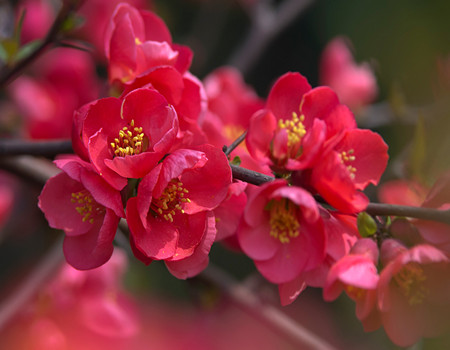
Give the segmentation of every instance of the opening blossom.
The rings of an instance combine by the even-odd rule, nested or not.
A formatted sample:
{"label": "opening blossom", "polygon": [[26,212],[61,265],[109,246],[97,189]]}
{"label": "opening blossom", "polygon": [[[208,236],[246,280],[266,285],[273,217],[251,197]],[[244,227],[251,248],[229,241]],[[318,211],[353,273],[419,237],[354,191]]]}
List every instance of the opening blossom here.
{"label": "opening blossom", "polygon": [[63,171],[48,180],[39,197],[39,207],[44,213],[51,227],[63,230],[66,235],[63,248],[67,262],[78,269],[92,269],[102,265],[109,260],[113,252],[113,243],[120,217],[125,217],[120,193],[113,188],[100,176],[96,173],[91,164],[87,163],[76,157],[69,157],[56,160],[55,164]]}
{"label": "opening blossom", "polygon": [[178,121],[176,113],[161,94],[152,89],[141,88],[132,91],[122,99],[110,97],[98,100],[90,105],[84,115],[80,113],[80,118],[77,130],[81,129],[81,145],[78,134],[74,136],[81,150],[79,153],[88,154],[91,162],[99,174],[117,190],[121,190],[127,183],[127,178],[140,178],[146,175],[163,157],[172,146],[178,131]]}
{"label": "opening blossom", "polygon": [[364,327],[367,331],[377,329],[380,325],[379,316],[376,307],[377,294],[376,294],[379,278],[377,270],[378,256],[378,248],[376,244],[372,239],[366,238],[357,241],[348,254],[344,256],[333,265],[329,271],[323,291],[324,300],[329,301],[336,299],[343,290],[356,304],[356,314],[359,320],[363,323]]}
{"label": "opening blossom", "polygon": [[390,339],[399,346],[409,346],[415,343],[422,337],[431,337],[438,336],[450,328],[448,317],[450,310],[450,285],[445,277],[450,273],[448,256],[433,246],[424,244],[408,249],[396,240],[389,239],[384,241],[381,250],[381,259],[385,266],[381,272],[378,287],[378,306],[383,326]]}
{"label": "opening blossom", "polygon": [[363,107],[374,101],[378,91],[376,79],[370,66],[366,63],[359,65],[355,63],[351,52],[345,38],[341,37],[337,37],[329,42],[323,51],[320,63],[320,84],[331,87],[337,94],[341,102],[357,113]]}
{"label": "opening blossom", "polygon": [[172,66],[182,73],[186,72],[191,64],[192,56],[191,50],[185,46],[173,44],[170,32],[163,21],[156,15],[152,12],[142,10],[140,11],[126,3],[120,3],[116,8],[105,33],[105,51],[108,62],[109,76],[110,82],[118,81],[124,83],[134,80],[137,76],[153,67],[160,66]]}
{"label": "opening blossom", "polygon": [[208,264],[208,254],[216,234],[215,221],[211,211],[221,203],[227,194],[227,188],[231,181],[231,171],[226,158],[221,150],[209,145],[203,145],[193,149],[180,149],[171,153],[147,175],[141,181],[137,190],[137,196],[129,199],[127,205],[127,219],[130,229],[130,240],[136,256],[145,263],[149,263],[153,260],[164,260],[170,271],[179,278],[185,278],[193,276],[203,269]]}
{"label": "opening blossom", "polygon": [[256,189],[250,196],[237,234],[241,248],[248,256],[254,260],[255,265],[262,275],[270,281],[277,284],[288,282],[299,276],[302,272],[311,270],[319,265],[325,257],[325,235],[322,222],[317,204],[313,197],[306,191],[298,187],[290,187],[285,180],[275,180]]}

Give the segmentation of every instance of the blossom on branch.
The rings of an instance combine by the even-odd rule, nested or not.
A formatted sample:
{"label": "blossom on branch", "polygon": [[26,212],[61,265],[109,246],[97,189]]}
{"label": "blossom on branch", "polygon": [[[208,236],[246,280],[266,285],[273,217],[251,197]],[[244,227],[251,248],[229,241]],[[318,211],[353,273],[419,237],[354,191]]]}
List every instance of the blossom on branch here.
{"label": "blossom on branch", "polygon": [[153,260],[164,260],[170,271],[179,278],[185,278],[193,276],[205,268],[208,262],[208,254],[216,234],[215,221],[211,211],[217,207],[224,199],[227,193],[227,188],[231,182],[231,171],[226,158],[222,151],[210,145],[203,145],[193,149],[180,149],[171,153],[147,175],[140,182],[137,191],[137,196],[129,199],[127,203],[127,219],[130,229],[130,239],[135,255],[145,263],[149,263]]}
{"label": "blossom on branch", "polygon": [[254,262],[257,268],[263,276],[273,283],[279,284],[288,282],[293,280],[303,272],[316,268],[324,260],[326,240],[322,221],[316,201],[308,192],[298,187],[289,187],[286,181],[280,179],[266,184],[257,189],[251,194],[244,212],[243,219],[237,233],[241,248]]}
{"label": "blossom on branch", "polygon": [[78,122],[83,125],[76,128],[81,130],[81,141],[87,151],[90,160],[99,174],[117,190],[121,190],[127,183],[127,178],[140,178],[146,175],[163,157],[172,146],[178,131],[178,121],[176,113],[161,94],[152,89],[141,88],[131,92],[122,99],[112,97],[101,99],[89,105],[88,110],[80,113],[81,117]]}
{"label": "blossom on branch", "polygon": [[109,65],[108,64],[109,78],[110,82],[118,81],[124,83],[132,81],[140,74],[153,67],[160,66],[172,66],[182,73],[186,72],[190,66],[192,58],[192,52],[188,47],[172,43],[171,34],[162,19],[152,12],[142,10],[140,11],[130,5],[125,3],[121,3],[116,8],[105,34],[105,50]]}
{"label": "blossom on branch", "polygon": [[435,337],[450,329],[448,317],[450,310],[450,285],[447,277],[450,272],[450,266],[448,257],[435,247],[424,244],[408,249],[396,240],[389,239],[384,241],[381,250],[381,259],[385,267],[381,270],[378,286],[378,306],[383,326],[390,339],[399,346],[409,346],[415,343],[422,337]]}
{"label": "blossom on branch", "polygon": [[331,87],[337,94],[341,102],[351,108],[355,113],[361,110],[361,108],[373,102],[378,92],[375,76],[369,64],[365,63],[358,65],[355,63],[351,52],[345,39],[346,38],[338,37],[330,41],[324,49],[320,62],[320,84]]}
{"label": "blossom on branch", "polygon": [[113,249],[113,243],[120,217],[125,217],[120,193],[104,181],[102,177],[98,175],[92,165],[76,157],[69,157],[56,160],[55,164],[63,171],[48,180],[39,197],[38,206],[44,213],[51,227],[63,230],[66,235],[63,248],[67,262],[78,269],[90,269],[100,266],[110,259]]}

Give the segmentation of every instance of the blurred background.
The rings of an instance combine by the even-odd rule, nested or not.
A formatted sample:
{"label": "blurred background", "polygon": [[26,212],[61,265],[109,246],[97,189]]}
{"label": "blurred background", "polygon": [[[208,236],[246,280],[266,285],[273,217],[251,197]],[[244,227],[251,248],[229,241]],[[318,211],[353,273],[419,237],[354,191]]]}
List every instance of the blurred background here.
{"label": "blurred background", "polygon": [[[260,97],[265,98],[275,80],[287,71],[297,71],[306,76],[313,87],[320,84],[320,57],[327,44],[337,36],[345,37],[351,48],[356,62],[368,62],[376,77],[379,92],[372,104],[356,113],[358,124],[381,133],[390,147],[390,163],[384,179],[403,177],[414,178],[431,185],[441,171],[449,167],[450,131],[450,1],[399,0],[395,1],[314,0],[154,0],[146,4],[164,19],[172,34],[174,42],[190,46],[195,54],[191,72],[201,79],[222,65],[232,65],[241,70],[246,83],[253,87]],[[124,288],[114,289],[117,294],[125,293],[142,327],[137,333],[133,349],[296,349],[287,339],[272,331],[258,319],[240,310],[208,280],[200,277],[185,281],[176,280],[158,261],[146,267],[132,257],[115,279],[124,281]],[[39,288],[41,315],[46,313],[41,295],[53,295],[51,290],[45,290],[58,275],[63,259],[52,250],[62,237],[62,233],[48,228],[48,224],[36,205],[42,184],[39,180],[17,176],[3,169],[0,176],[0,306],[18,301],[13,297],[49,254],[56,254],[54,268]],[[339,349],[395,349],[382,330],[366,334],[354,314],[354,304],[344,295],[331,304],[322,301],[321,290],[309,288],[292,305],[280,309],[294,320]],[[264,299],[277,304],[277,290],[259,278],[251,261],[244,256],[220,244],[214,244],[210,261],[256,292]],[[22,113],[9,104],[16,94],[4,90],[1,94],[0,137],[21,136]],[[32,317],[23,314],[9,318],[1,334],[0,348],[21,349],[18,335],[26,323],[33,334]],[[439,339],[425,340],[414,349],[440,349],[449,344],[445,336]],[[106,71],[101,60],[96,61],[95,72],[99,80],[104,79]],[[3,14],[16,9],[19,3],[2,1]],[[52,332],[54,340],[47,349],[66,349]],[[275,13],[284,7],[292,9],[278,18]],[[369,193],[376,201],[375,189],[369,189]],[[0,308],[0,322],[5,314]],[[100,346],[93,341],[92,348]]]}

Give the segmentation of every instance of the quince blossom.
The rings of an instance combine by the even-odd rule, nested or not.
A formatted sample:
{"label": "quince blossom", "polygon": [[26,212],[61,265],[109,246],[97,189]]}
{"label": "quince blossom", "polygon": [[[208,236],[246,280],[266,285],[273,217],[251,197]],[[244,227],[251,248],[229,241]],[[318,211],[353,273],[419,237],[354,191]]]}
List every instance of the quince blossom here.
{"label": "quince blossom", "polygon": [[377,270],[378,256],[379,255],[376,243],[372,239],[364,238],[356,242],[349,253],[336,262],[331,268],[328,274],[326,282],[323,289],[323,296],[326,301],[330,301],[336,299],[343,290],[350,298],[356,302],[356,314],[358,318],[363,324],[366,331],[378,329],[380,322],[376,307],[376,294],[379,278]]}
{"label": "quince blossom", "polygon": [[186,72],[191,64],[192,56],[191,50],[187,47],[180,45],[173,44],[169,30],[160,18],[152,12],[142,10],[140,11],[126,3],[121,3],[116,8],[105,34],[105,51],[108,63],[109,78],[110,82],[118,81],[124,83],[134,80],[137,76],[153,67],[162,66],[172,66],[182,73]]}
{"label": "quince blossom", "polygon": [[55,160],[55,164],[63,171],[48,180],[39,197],[38,207],[43,211],[50,226],[54,228],[64,230],[66,236],[64,240],[63,249],[67,262],[78,269],[90,269],[100,266],[110,259],[113,249],[113,242],[120,217],[125,217],[120,193],[104,181],[102,177],[97,174],[91,164],[87,163],[75,156]]}
{"label": "quince blossom", "polygon": [[24,120],[26,136],[35,139],[63,138],[70,137],[73,113],[74,110],[98,97],[100,89],[100,82],[96,79],[94,63],[86,52],[65,48],[59,48],[47,53],[33,68],[33,76],[21,76],[10,84],[8,90]]}
{"label": "quince blossom", "polygon": [[311,171],[310,184],[330,205],[344,213],[353,213],[362,211],[366,208],[369,201],[362,191],[370,184],[377,185],[386,167],[388,159],[387,149],[388,147],[379,134],[363,129],[349,129],[344,132],[340,141],[335,145],[331,151],[327,152]]}
{"label": "quince blossom", "polygon": [[356,112],[373,101],[377,94],[377,88],[376,79],[372,71],[370,66],[366,63],[359,65],[355,63],[350,50],[345,39],[341,37],[337,37],[328,43],[323,52],[320,63],[320,84],[331,87],[337,94],[341,102]]}
{"label": "quince blossom", "polygon": [[422,337],[435,337],[450,329],[448,318],[450,310],[450,285],[445,277],[450,274],[450,266],[448,257],[442,252],[431,245],[423,244],[408,249],[396,240],[388,239],[383,242],[381,250],[381,259],[385,266],[381,272],[378,287],[378,306],[382,323],[387,334],[394,343],[400,346],[409,346],[415,343]]}
{"label": "quince blossom", "polygon": [[332,139],[338,140],[335,136],[341,134],[343,130],[356,127],[354,116],[348,108],[340,104],[336,94],[327,87],[319,87],[312,89],[304,76],[293,72],[285,74],[276,81],[269,94],[265,109],[256,112],[251,118],[246,139],[247,146],[251,155],[258,160],[271,166],[274,171],[282,173],[289,171],[298,170],[312,167],[318,160],[324,149],[325,142]]}
{"label": "quince blossom", "polygon": [[122,99],[110,97],[98,100],[82,110],[78,113],[78,126],[74,129],[81,130],[82,147],[77,133],[74,135],[78,146],[83,154],[88,153],[90,160],[99,174],[117,190],[121,190],[127,183],[127,178],[140,178],[146,175],[163,157],[172,146],[178,131],[178,119],[173,107],[169,105],[163,96],[153,89],[141,88],[131,92]]}
{"label": "quince blossom", "polygon": [[286,181],[282,179],[267,183],[256,189],[250,194],[238,232],[238,240],[243,251],[254,261],[255,265],[262,275],[273,283],[279,284],[288,282],[293,280],[305,271],[314,269],[322,262],[325,256],[325,243],[326,239],[322,221],[316,201],[309,193],[301,188],[287,185]]}
{"label": "quince blossom", "polygon": [[[433,208],[441,210],[450,210],[450,172],[446,172],[439,177],[431,189],[428,189],[416,181],[394,180],[384,183],[379,189],[379,197],[382,202],[399,205],[408,205],[426,208]],[[449,239],[450,227],[448,224],[429,220],[417,219],[395,218],[389,229],[391,233],[394,237],[411,246],[418,243],[427,243],[435,246],[450,255],[450,237]]]}
{"label": "quince blossom", "polygon": [[129,199],[127,203],[127,219],[131,233],[130,239],[135,255],[145,263],[149,263],[153,260],[164,260],[170,271],[179,278],[191,277],[201,271],[208,264],[208,254],[216,234],[214,215],[210,212],[222,202],[226,195],[228,186],[231,182],[231,171],[226,158],[222,151],[210,145],[203,145],[190,150],[182,149],[172,152],[147,175],[143,177],[138,187],[137,196]]}

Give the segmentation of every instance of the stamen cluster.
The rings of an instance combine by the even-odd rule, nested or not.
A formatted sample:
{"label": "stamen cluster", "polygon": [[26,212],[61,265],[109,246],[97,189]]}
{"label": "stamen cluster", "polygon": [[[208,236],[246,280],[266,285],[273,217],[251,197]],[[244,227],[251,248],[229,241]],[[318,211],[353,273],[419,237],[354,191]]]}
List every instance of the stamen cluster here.
{"label": "stamen cluster", "polygon": [[282,243],[289,243],[292,238],[298,237],[300,230],[300,225],[298,221],[297,214],[297,209],[294,203],[286,199],[279,200],[272,200],[268,205],[268,209],[270,213],[270,235],[278,240]]}
{"label": "stamen cluster", "polygon": [[172,222],[177,210],[179,212],[184,213],[182,206],[183,203],[189,203],[191,202],[189,198],[185,197],[189,192],[186,188],[183,187],[183,183],[177,179],[172,179],[167,186],[159,198],[152,200],[151,208],[167,221]]}
{"label": "stamen cluster", "polygon": [[115,138],[111,145],[115,156],[122,157],[129,155],[134,155],[139,154],[143,151],[145,151],[145,136],[143,132],[143,128],[134,126],[134,120],[132,119],[130,123],[130,128],[124,127],[120,130],[117,138]]}
{"label": "stamen cluster", "polygon": [[87,221],[92,224],[94,221],[94,217],[98,214],[104,212],[104,208],[98,205],[98,204],[92,197],[90,193],[86,189],[78,192],[71,194],[72,197],[71,202],[79,205],[74,208],[82,217],[82,221],[85,222]]}

